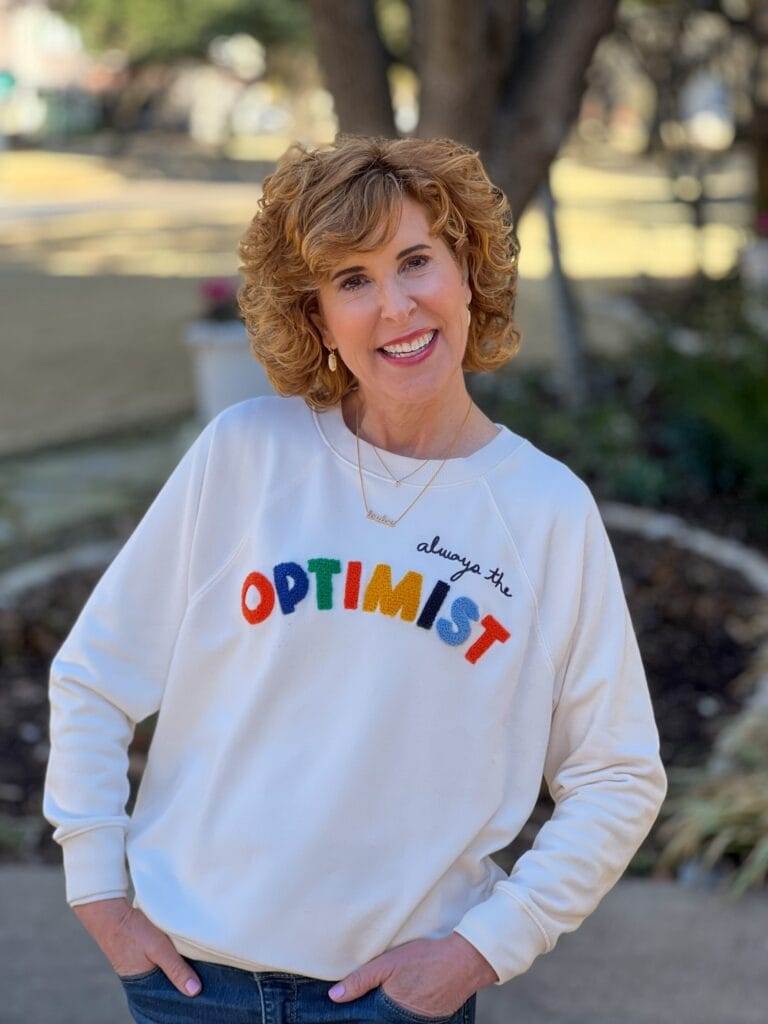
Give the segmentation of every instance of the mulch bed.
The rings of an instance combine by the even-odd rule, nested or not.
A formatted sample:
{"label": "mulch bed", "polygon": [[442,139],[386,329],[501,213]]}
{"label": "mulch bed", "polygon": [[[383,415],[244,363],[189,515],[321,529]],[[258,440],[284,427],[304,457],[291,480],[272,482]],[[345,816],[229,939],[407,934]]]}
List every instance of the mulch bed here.
{"label": "mulch bed", "polygon": [[[758,641],[748,626],[758,607],[758,596],[742,577],[665,541],[652,541],[614,530],[609,530],[643,657],[661,737],[661,753],[667,768],[703,766],[719,729],[739,711],[748,696],[733,683],[746,667]],[[48,670],[52,659],[101,573],[96,571],[73,571],[27,594],[17,608],[0,612],[0,862],[61,863],[61,849],[51,838],[52,827],[41,816],[42,791],[48,754],[49,709],[47,699]],[[498,857],[507,869],[530,846],[541,823],[549,817],[553,806],[544,787],[540,801],[521,835]],[[128,810],[132,808],[155,716],[140,725],[129,750],[131,791]],[[658,848],[654,827],[629,869],[631,874],[651,871]]]}

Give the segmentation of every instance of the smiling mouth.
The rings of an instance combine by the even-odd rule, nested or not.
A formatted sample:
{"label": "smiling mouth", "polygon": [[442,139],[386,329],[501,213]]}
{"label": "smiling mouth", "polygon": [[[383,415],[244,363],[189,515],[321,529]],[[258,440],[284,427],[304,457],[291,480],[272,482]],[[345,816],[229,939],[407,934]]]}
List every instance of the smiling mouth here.
{"label": "smiling mouth", "polygon": [[437,337],[438,333],[437,329],[433,329],[426,341],[422,343],[419,347],[399,352],[389,351],[383,346],[376,350],[386,358],[397,360],[407,360],[420,355],[427,351],[434,343]]}

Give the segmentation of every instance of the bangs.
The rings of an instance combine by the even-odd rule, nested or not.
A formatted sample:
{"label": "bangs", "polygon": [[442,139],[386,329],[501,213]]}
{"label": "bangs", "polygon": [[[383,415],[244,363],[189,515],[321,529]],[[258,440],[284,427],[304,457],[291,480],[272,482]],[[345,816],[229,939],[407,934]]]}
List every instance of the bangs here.
{"label": "bangs", "polygon": [[373,250],[388,243],[397,231],[402,214],[403,199],[407,193],[402,183],[392,171],[375,165],[320,201],[311,212],[301,248],[301,255],[314,278],[326,279],[336,264],[351,253]]}

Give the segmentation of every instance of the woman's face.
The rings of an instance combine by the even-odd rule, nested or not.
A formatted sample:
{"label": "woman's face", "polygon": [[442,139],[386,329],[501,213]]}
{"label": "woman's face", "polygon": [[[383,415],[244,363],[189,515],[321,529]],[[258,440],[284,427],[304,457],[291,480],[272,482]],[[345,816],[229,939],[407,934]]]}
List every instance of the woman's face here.
{"label": "woman's face", "polygon": [[[427,210],[409,197],[405,198],[398,230],[386,245],[371,251],[351,252],[336,264],[318,291],[320,317],[312,317],[323,332],[325,344],[337,349],[337,353],[359,381],[361,391],[398,401],[426,401],[463,379],[461,366],[466,346],[470,316],[467,305],[471,299],[471,289],[445,241],[430,234]],[[399,356],[382,352],[382,346],[394,344],[401,338],[407,347],[429,345],[411,355]]]}

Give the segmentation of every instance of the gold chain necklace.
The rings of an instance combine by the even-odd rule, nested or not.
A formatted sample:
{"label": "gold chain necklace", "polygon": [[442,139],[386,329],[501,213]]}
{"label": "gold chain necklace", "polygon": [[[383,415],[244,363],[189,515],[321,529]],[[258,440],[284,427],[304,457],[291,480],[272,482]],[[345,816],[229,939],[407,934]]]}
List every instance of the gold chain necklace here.
{"label": "gold chain necklace", "polygon": [[470,395],[470,403],[464,418],[452,441],[447,454],[430,478],[416,497],[397,518],[393,520],[385,514],[376,512],[369,508],[366,497],[360,458],[359,431],[359,405],[356,409],[356,435],[358,468],[362,495],[367,517],[372,520],[390,527],[395,527],[405,515],[422,496],[434,480],[447,460],[468,418],[473,402]]}
{"label": "gold chain necklace", "polygon": [[404,476],[400,478],[396,478],[382,458],[377,447],[371,444],[371,445],[379,460],[397,487],[399,487],[401,482],[416,473],[426,465],[429,459],[424,460],[421,465]]}

